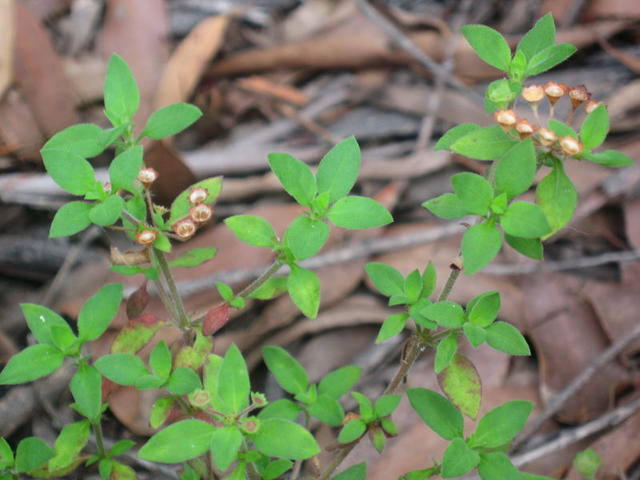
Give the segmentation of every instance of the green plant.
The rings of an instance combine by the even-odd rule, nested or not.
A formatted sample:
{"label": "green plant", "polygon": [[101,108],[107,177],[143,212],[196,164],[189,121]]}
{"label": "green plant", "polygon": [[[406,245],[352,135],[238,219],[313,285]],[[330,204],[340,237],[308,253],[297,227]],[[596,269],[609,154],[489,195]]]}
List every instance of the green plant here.
{"label": "green plant", "polygon": [[[24,316],[37,343],[14,356],[0,374],[0,384],[22,384],[53,373],[68,358],[76,368],[70,388],[80,420],[64,427],[52,447],[34,436],[21,440],[14,451],[3,438],[0,442],[0,480],[22,476],[59,477],[83,465],[97,464],[101,478],[136,478],[133,470],[116,458],[133,448],[136,442],[123,439],[107,450],[100,421],[108,404],[103,397],[103,379],[139,389],[163,389],[165,394],[154,403],[150,413],[151,427],[160,428],[136,453],[142,460],[183,464],[182,479],[275,479],[292,469],[291,478],[300,478],[302,461],[318,455],[320,447],[308,429],[312,418],[339,429],[336,458],[313,479],[361,480],[367,476],[364,462],[333,476],[339,465],[361,438],[368,436],[379,451],[398,431],[391,417],[402,396],[395,392],[420,353],[427,347],[435,349],[435,370],[445,395],[419,387],[407,391],[411,405],[430,428],[450,443],[440,464],[406,474],[406,480],[462,476],[476,467],[484,480],[545,478],[517,471],[504,452],[530,415],[532,403],[512,400],[490,411],[477,422],[474,432],[465,437],[463,415],[476,419],[481,405],[480,379],[471,361],[457,351],[465,337],[475,348],[483,344],[513,355],[529,355],[528,342],[514,326],[498,320],[500,293],[483,292],[464,306],[447,299],[462,270],[470,276],[491,262],[505,242],[520,253],[541,260],[542,241],[566,225],[574,213],[578,196],[563,167],[570,157],[617,167],[633,162],[618,151],[592,152],[604,141],[609,128],[606,108],[590,100],[587,89],[553,84],[524,87],[524,80],[558,64],[576,50],[571,45],[555,45],[555,26],[548,14],[522,39],[513,56],[501,34],[487,27],[472,25],[463,28],[463,34],[483,59],[509,76],[489,85],[485,105],[499,124],[488,128],[466,123],[449,130],[435,146],[491,163],[486,176],[460,172],[450,180],[454,191],[423,203],[434,214],[445,219],[476,218],[463,235],[461,253],[437,298],[433,296],[438,281],[432,263],[405,276],[383,263],[369,263],[365,269],[376,288],[406,312],[389,316],[382,325],[377,343],[398,334],[410,320],[416,324],[399,370],[382,395],[375,399],[351,391],[360,410],[346,414],[340,400],[353,388],[361,374],[359,367],[345,366],[326,375],[318,384],[311,384],[303,366],[282,347],[265,347],[263,354],[266,365],[289,397],[270,402],[263,394],[252,392],[246,361],[237,346],[231,346],[223,357],[212,353],[212,335],[229,320],[230,308],[242,308],[248,298],[269,299],[286,292],[306,317],[316,317],[320,303],[319,276],[298,264],[317,253],[326,243],[331,225],[359,230],[386,225],[393,219],[380,202],[351,193],[360,169],[360,150],[354,137],[340,142],[324,156],[315,173],[306,164],[284,153],[270,154],[269,164],[287,193],[305,209],[279,238],[269,222],[253,215],[237,215],[224,220],[240,241],[273,251],[275,261],[258,279],[238,293],[222,282],[215,285],[223,301],[200,319],[187,313],[172,276],[172,268],[194,267],[216,256],[216,248],[194,249],[169,262],[166,257],[174,240],[187,241],[210,216],[223,184],[220,177],[201,180],[179,195],[168,210],[155,204],[149,191],[158,174],[143,164],[142,138],[160,139],[178,133],[200,117],[199,109],[185,104],[170,105],[152,114],[139,134],[131,120],[138,109],[139,93],[131,72],[122,59],[114,54],[109,63],[104,91],[105,113],[113,127],[107,130],[86,123],[70,127],[52,137],[41,151],[47,171],[64,190],[83,199],[63,205],[54,217],[49,234],[53,237],[74,235],[92,224],[121,229],[144,249],[140,262],[111,267],[123,275],[142,275],[154,282],[171,320],[183,332],[183,342],[169,347],[164,341],[156,343],[146,362],[137,354],[164,323],[143,314],[148,297],[143,286],[126,301],[131,325],[119,332],[108,355],[92,359],[84,345],[103,336],[124,298],[121,284],[105,285],[87,302],[79,315],[76,332],[59,314],[38,305],[22,305]],[[512,108],[521,93],[531,106],[535,119],[539,122],[538,103],[546,98],[552,107],[560,97],[569,96],[574,109],[566,123],[555,120],[553,107],[546,128],[517,117]],[[115,147],[115,156],[109,168],[110,185],[99,183],[87,159]],[[531,187],[537,170],[549,170],[536,188],[536,204],[515,199]],[[569,125],[581,105],[588,109],[579,134]],[[92,430],[98,452],[84,453]],[[275,275],[285,264],[290,268],[286,278]]]}

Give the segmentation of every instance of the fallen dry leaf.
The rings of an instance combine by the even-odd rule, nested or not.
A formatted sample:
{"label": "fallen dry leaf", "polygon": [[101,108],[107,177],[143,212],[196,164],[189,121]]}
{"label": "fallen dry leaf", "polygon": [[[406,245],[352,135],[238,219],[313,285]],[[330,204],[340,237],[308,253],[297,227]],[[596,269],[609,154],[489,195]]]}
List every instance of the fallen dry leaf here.
{"label": "fallen dry leaf", "polygon": [[12,88],[6,92],[0,100],[0,137],[6,149],[10,152],[16,154],[19,158],[32,159],[39,159],[39,150],[45,139],[29,107],[18,89]]}
{"label": "fallen dry leaf", "polygon": [[14,0],[0,0],[0,10],[4,13],[0,18],[0,100],[13,79],[13,63],[14,41],[15,31],[14,27],[15,21],[14,4]]}

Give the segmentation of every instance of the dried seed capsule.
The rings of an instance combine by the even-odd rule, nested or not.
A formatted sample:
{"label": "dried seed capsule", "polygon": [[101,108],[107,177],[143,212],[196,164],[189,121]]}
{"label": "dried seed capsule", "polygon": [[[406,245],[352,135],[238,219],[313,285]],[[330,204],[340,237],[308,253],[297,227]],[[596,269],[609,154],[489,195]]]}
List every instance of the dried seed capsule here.
{"label": "dried seed capsule", "polygon": [[213,213],[213,209],[209,206],[201,203],[194,206],[189,210],[190,217],[194,222],[198,223],[202,223],[208,221],[212,217]]}
{"label": "dried seed capsule", "polygon": [[574,109],[578,108],[582,104],[590,99],[590,94],[584,85],[580,85],[578,86],[570,87],[568,94]]}
{"label": "dried seed capsule", "polygon": [[553,105],[563,96],[567,93],[567,87],[565,84],[549,81],[544,85],[544,91],[550,103]]}
{"label": "dried seed capsule", "polygon": [[196,205],[205,202],[209,195],[207,189],[200,187],[192,188],[188,196],[188,200],[192,205]]}
{"label": "dried seed capsule", "polygon": [[182,239],[187,239],[191,237],[196,233],[197,227],[194,221],[190,218],[186,218],[176,222],[172,226],[172,230]]}
{"label": "dried seed capsule", "polygon": [[545,95],[545,91],[543,87],[539,85],[532,85],[523,88],[521,95],[526,101],[530,103],[537,104],[543,99]]}
{"label": "dried seed capsule", "polygon": [[544,146],[548,147],[554,144],[558,139],[557,135],[549,129],[543,127],[537,130],[537,137],[540,144]]}
{"label": "dried seed capsule", "polygon": [[145,246],[149,246],[153,244],[157,238],[157,233],[155,230],[151,230],[147,229],[140,232],[136,234],[136,238],[137,242]]}
{"label": "dried seed capsule", "polygon": [[499,110],[494,113],[494,117],[497,123],[501,125],[503,129],[507,130],[515,125],[517,121],[516,113],[512,110]]}
{"label": "dried seed capsule", "polygon": [[588,114],[595,110],[598,106],[602,104],[602,102],[591,100],[590,99],[585,107],[585,109]]}
{"label": "dried seed capsule", "polygon": [[567,155],[572,156],[579,154],[583,149],[583,145],[579,141],[572,137],[568,136],[569,137],[562,137],[559,142],[563,152]]}
{"label": "dried seed capsule", "polygon": [[153,183],[157,180],[159,173],[153,168],[149,167],[141,168],[137,176],[137,180],[141,182],[147,188]]}
{"label": "dried seed capsule", "polygon": [[537,128],[536,126],[532,124],[526,119],[522,119],[516,123],[515,128],[519,135],[521,139],[525,139],[529,137],[534,133]]}

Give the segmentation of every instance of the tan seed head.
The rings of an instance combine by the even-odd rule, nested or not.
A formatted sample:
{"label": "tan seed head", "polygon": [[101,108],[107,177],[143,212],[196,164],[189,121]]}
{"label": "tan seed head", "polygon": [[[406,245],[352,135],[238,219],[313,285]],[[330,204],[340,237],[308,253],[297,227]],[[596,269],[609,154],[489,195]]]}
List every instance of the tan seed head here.
{"label": "tan seed head", "polygon": [[145,187],[148,187],[157,180],[159,173],[153,168],[149,167],[141,168],[137,176],[137,180],[141,182]]}
{"label": "tan seed head", "polygon": [[521,95],[527,102],[535,104],[539,103],[543,99],[545,95],[545,91],[543,87],[539,85],[532,85],[523,88]]}
{"label": "tan seed head", "polygon": [[572,137],[562,137],[559,142],[563,152],[567,155],[572,156],[579,154],[583,149],[583,145],[579,141]]}
{"label": "tan seed head", "polygon": [[187,239],[191,237],[196,233],[197,227],[194,221],[189,218],[185,218],[175,223],[172,227],[173,231],[182,239]]}
{"label": "tan seed head", "polygon": [[209,195],[207,189],[200,187],[192,188],[188,196],[188,200],[192,205],[196,205],[205,202]]}
{"label": "tan seed head", "polygon": [[591,100],[589,100],[585,107],[585,109],[588,114],[594,111],[598,106],[602,104],[602,102]]}
{"label": "tan seed head", "polygon": [[570,88],[568,94],[574,109],[579,107],[583,103],[590,99],[590,94],[584,85],[575,86]]}
{"label": "tan seed head", "polygon": [[540,144],[547,147],[553,145],[558,139],[557,135],[549,129],[543,127],[538,130],[537,133]]}
{"label": "tan seed head", "polygon": [[199,223],[203,223],[207,221],[212,217],[213,213],[213,209],[209,206],[201,203],[194,206],[189,210],[190,217],[194,222]]}
{"label": "tan seed head", "polygon": [[504,129],[508,129],[514,126],[517,121],[517,117],[514,110],[499,110],[494,113],[494,117],[497,123],[501,125]]}
{"label": "tan seed head", "polygon": [[536,126],[532,124],[526,119],[522,119],[516,123],[515,128],[519,135],[521,139],[527,138],[533,134],[537,128]]}
{"label": "tan seed head", "polygon": [[157,238],[157,231],[147,229],[140,232],[136,234],[136,238],[137,242],[145,246],[149,246],[153,244]]}
{"label": "tan seed head", "polygon": [[567,93],[567,87],[565,84],[549,81],[544,85],[544,91],[550,103],[553,105],[563,96]]}

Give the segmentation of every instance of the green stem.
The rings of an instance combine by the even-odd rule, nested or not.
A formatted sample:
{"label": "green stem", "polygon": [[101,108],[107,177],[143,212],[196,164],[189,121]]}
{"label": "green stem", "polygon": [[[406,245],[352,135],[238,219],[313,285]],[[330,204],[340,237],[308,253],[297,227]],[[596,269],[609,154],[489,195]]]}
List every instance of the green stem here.
{"label": "green stem", "polygon": [[184,332],[190,328],[190,319],[186,312],[184,305],[166,258],[163,252],[153,247],[152,251],[157,261],[161,271],[161,274],[166,283],[169,290],[168,294],[176,308],[177,318],[180,327]]}
{"label": "green stem", "polygon": [[100,421],[92,424],[92,427],[95,435],[98,452],[98,456],[102,459],[106,458],[107,453],[105,448],[104,441],[104,436],[102,428]]}
{"label": "green stem", "polygon": [[246,298],[254,292],[275,274],[282,267],[283,263],[282,261],[278,259],[264,272],[250,284],[235,296],[240,297]]}
{"label": "green stem", "polygon": [[456,267],[452,267],[448,278],[438,299],[439,302],[446,301],[448,298],[460,274],[461,270]]}

